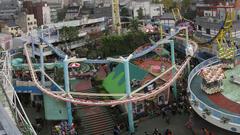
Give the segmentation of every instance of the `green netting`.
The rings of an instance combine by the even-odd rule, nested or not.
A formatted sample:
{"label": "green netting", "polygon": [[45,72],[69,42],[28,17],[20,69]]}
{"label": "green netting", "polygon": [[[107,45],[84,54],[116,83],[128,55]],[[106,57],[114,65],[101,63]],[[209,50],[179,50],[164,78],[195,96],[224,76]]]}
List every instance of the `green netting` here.
{"label": "green netting", "polygon": [[47,120],[67,120],[67,112],[66,103],[62,101],[58,100],[55,99],[44,94],[43,99],[44,97],[44,102],[45,118]]}
{"label": "green netting", "polygon": [[[125,93],[125,81],[124,66],[123,64],[119,64],[107,77],[103,82],[103,85],[106,90],[110,93]],[[129,65],[130,75],[130,80],[136,79],[137,80],[142,80],[147,76],[148,72],[144,70],[139,68],[139,67],[135,65],[130,63]]]}

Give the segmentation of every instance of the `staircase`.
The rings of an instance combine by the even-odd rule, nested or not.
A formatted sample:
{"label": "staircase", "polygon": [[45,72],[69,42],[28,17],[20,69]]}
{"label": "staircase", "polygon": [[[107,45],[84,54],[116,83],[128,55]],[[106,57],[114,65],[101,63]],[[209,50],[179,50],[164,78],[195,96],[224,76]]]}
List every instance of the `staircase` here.
{"label": "staircase", "polygon": [[80,134],[81,135],[112,135],[113,133],[113,131],[114,123],[111,115],[105,107],[84,107],[77,112],[80,114],[81,124],[83,128],[81,129]]}

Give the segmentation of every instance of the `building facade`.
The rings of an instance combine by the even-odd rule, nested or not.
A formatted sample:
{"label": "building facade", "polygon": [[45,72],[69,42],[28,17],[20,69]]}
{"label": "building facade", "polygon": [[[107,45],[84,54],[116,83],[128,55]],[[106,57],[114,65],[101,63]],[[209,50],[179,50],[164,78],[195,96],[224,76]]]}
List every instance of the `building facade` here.
{"label": "building facade", "polygon": [[139,15],[139,10],[142,10],[142,13],[144,17],[152,18],[153,17],[160,16],[164,13],[163,10],[163,4],[155,4],[150,2],[152,1],[146,0],[135,0],[131,2],[132,3],[128,5],[128,7],[132,12],[133,17],[138,17]]}
{"label": "building facade", "polygon": [[18,1],[16,0],[1,0],[0,3],[0,20],[12,20],[16,19],[17,15],[18,15],[19,9]]}
{"label": "building facade", "polygon": [[51,21],[52,23],[56,23],[58,20],[58,13],[60,9],[61,11],[62,7],[61,3],[49,3],[48,6],[50,7],[50,11]]}
{"label": "building facade", "polygon": [[226,3],[222,4],[222,2],[219,2],[217,5],[213,4],[197,4],[197,15],[196,19],[197,33],[196,35],[201,38],[209,39],[209,38],[213,37],[218,34],[219,30],[222,26],[225,19],[226,12],[230,11],[234,11],[235,15],[235,21],[233,22],[233,26],[232,33],[231,33],[233,37],[234,38],[238,40],[240,39],[240,25],[239,27],[240,19],[240,4],[236,4],[239,3],[240,3],[239,1],[237,2],[236,0],[236,3]]}
{"label": "building facade", "polygon": [[70,6],[72,7],[68,7],[65,17],[65,20],[73,20],[78,18],[80,11],[80,6]]}
{"label": "building facade", "polygon": [[11,34],[14,38],[15,37],[21,36],[22,30],[21,32],[21,28],[17,25],[16,26],[15,22],[10,22],[6,24],[5,25],[1,30],[3,33]]}
{"label": "building facade", "polygon": [[51,16],[50,12],[51,14],[50,10],[51,11],[49,6],[45,3],[43,7],[42,7],[43,21],[43,25],[48,24],[52,23],[51,22]]}
{"label": "building facade", "polygon": [[27,34],[27,35],[30,34],[31,31],[37,28],[37,21],[34,16],[34,14],[29,14],[24,13],[20,14],[18,19],[16,20],[16,24],[20,26],[23,32]]}
{"label": "building facade", "polygon": [[12,36],[8,34],[0,33],[0,47],[5,50],[12,49],[13,44],[12,40]]}
{"label": "building facade", "polygon": [[50,8],[46,2],[42,2],[32,3],[32,1],[24,1],[23,4],[23,11],[27,13],[28,14],[34,14],[35,17],[37,21],[37,25],[39,26],[44,25],[51,23],[51,12]]}

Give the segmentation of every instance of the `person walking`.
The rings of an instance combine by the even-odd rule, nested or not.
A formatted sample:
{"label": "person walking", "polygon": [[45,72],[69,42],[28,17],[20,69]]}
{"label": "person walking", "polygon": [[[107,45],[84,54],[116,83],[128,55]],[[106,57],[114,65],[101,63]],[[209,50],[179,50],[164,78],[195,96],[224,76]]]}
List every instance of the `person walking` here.
{"label": "person walking", "polygon": [[153,134],[154,135],[158,135],[159,133],[158,129],[156,128],[155,127]]}
{"label": "person walking", "polygon": [[170,124],[170,118],[167,114],[166,116],[166,120],[165,118],[167,124]]}

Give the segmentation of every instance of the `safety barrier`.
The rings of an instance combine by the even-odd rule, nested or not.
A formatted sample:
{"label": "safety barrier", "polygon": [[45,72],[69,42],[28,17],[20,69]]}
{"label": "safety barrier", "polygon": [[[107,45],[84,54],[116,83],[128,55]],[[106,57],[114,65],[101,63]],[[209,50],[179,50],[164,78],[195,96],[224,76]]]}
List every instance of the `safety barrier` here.
{"label": "safety barrier", "polygon": [[1,68],[0,73],[1,78],[0,80],[2,89],[5,94],[5,96],[7,99],[8,104],[10,108],[15,121],[18,127],[21,131],[23,134],[36,135],[37,135],[23,108],[23,107],[13,86],[12,87],[11,76],[10,67],[11,69],[10,62],[10,57],[8,53],[6,51],[6,54],[4,58],[1,57],[1,59],[3,63],[2,70]]}
{"label": "safety barrier", "polygon": [[[191,84],[193,79],[202,68],[215,64],[219,63],[221,61],[216,57],[214,57],[204,61],[198,65],[193,69],[189,75],[188,82],[188,92],[190,92],[190,100],[194,102],[198,102],[198,109],[203,112],[204,112],[205,109],[209,110],[211,113],[212,118],[213,118],[219,121],[223,120],[224,117],[230,121],[227,121],[233,125],[238,126],[240,127],[240,115],[229,114],[229,113],[216,109],[212,107],[206,103],[202,101],[198,98],[198,95],[194,95],[196,94],[191,90]],[[236,50],[237,56],[240,56],[240,50]],[[233,131],[232,128],[231,130]]]}

